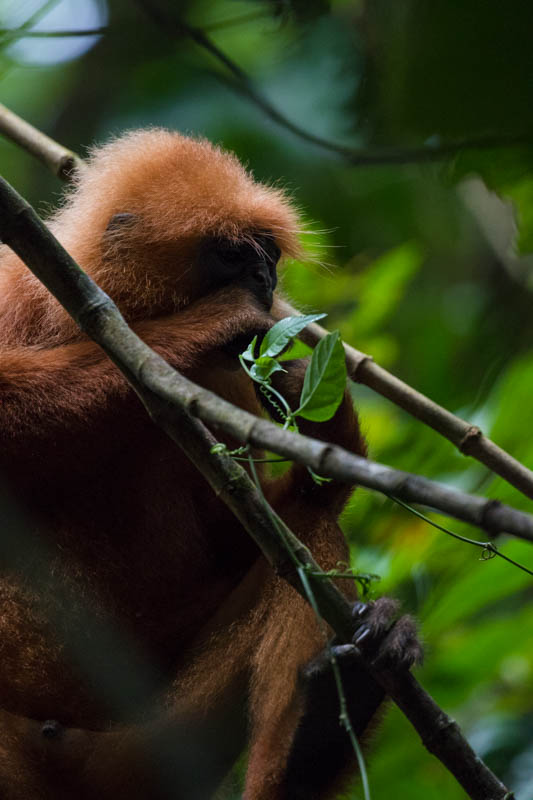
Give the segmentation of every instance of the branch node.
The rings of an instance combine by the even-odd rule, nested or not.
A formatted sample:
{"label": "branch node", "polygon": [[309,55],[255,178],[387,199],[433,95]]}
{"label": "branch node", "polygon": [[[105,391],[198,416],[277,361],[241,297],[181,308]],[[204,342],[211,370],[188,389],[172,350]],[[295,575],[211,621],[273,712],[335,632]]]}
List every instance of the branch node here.
{"label": "branch node", "polygon": [[489,516],[494,510],[502,507],[502,504],[499,500],[491,499],[484,504],[482,508],[479,524],[482,529],[492,536],[497,536],[502,533],[501,526],[497,527],[491,524]]}
{"label": "branch node", "polygon": [[90,335],[92,328],[97,322],[101,314],[114,309],[109,307],[112,302],[107,298],[104,298],[87,302],[80,308],[76,312],[76,320],[81,329]]}
{"label": "branch node", "polygon": [[425,734],[423,738],[423,745],[431,752],[433,752],[435,742],[441,739],[443,733],[450,729],[457,729],[458,727],[456,721],[448,715],[443,712],[440,712],[434,722],[434,724],[430,732]]}
{"label": "branch node", "polygon": [[224,481],[219,483],[216,487],[212,487],[214,490],[217,497],[222,497],[225,495],[229,496],[236,495],[242,485],[242,477],[238,472],[234,472]]}
{"label": "branch node", "polygon": [[191,416],[195,418],[199,418],[198,403],[198,396],[194,393],[188,401],[184,401],[184,404],[188,412]]}
{"label": "branch node", "polygon": [[333,450],[333,446],[329,444],[325,444],[321,449],[318,464],[315,471],[320,475],[323,471],[327,471],[327,466],[323,466],[325,465],[330,454]]}
{"label": "branch node", "polygon": [[83,162],[73,154],[66,154],[60,158],[57,164],[57,169],[56,171],[57,177],[67,182],[72,180],[75,174],[83,169]]}
{"label": "branch node", "polygon": [[483,432],[481,430],[478,426],[470,425],[467,429],[463,436],[460,440],[457,446],[460,451],[468,456],[470,447],[475,441],[479,441],[483,436]]}
{"label": "branch node", "polygon": [[350,350],[350,357],[347,361],[348,375],[351,380],[358,383],[358,373],[363,366],[374,361],[373,356],[358,351]]}

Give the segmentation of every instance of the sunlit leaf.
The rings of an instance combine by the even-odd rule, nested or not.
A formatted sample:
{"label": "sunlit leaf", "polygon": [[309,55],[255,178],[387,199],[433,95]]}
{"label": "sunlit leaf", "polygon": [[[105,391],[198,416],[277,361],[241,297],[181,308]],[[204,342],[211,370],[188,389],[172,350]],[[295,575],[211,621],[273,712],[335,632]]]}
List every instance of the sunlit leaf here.
{"label": "sunlit leaf", "polygon": [[290,340],[299,334],[309,324],[325,317],[325,313],[311,315],[286,317],[275,324],[266,334],[261,344],[260,351],[260,356],[267,356],[274,357],[280,354],[282,350],[286,347]]}

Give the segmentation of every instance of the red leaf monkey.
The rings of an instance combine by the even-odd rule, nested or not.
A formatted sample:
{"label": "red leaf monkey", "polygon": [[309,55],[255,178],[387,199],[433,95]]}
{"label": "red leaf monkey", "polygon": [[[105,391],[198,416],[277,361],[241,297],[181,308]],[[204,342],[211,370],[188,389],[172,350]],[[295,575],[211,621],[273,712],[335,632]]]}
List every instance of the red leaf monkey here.
{"label": "red leaf monkey", "polygon": [[[21,550],[2,557],[0,594],[0,797],[15,800],[31,798],[208,798],[247,742],[248,758],[245,800],[271,800],[330,797],[352,765],[351,748],[338,722],[338,705],[323,649],[323,638],[310,607],[286,584],[273,576],[249,537],[174,444],[151,422],[132,390],[100,349],[82,335],[61,307],[7,248],[3,248],[0,276],[0,468],[14,498],[27,511],[32,535],[46,554],[38,591],[30,578],[32,562]],[[50,225],[60,241],[113,299],[141,337],[187,376],[255,414],[262,408],[249,379],[237,367],[236,353],[257,333],[265,333],[275,318],[276,265],[281,255],[297,254],[298,219],[282,192],[256,183],[234,157],[202,141],[162,130],[132,132],[95,151],[84,174]],[[345,485],[312,486],[306,471],[295,465],[286,476],[263,486],[273,505],[326,569],[347,558],[346,547],[336,521],[350,490]],[[413,623],[406,616],[394,624],[395,603],[384,598],[373,605],[354,604],[360,625],[355,638],[379,658],[406,669],[419,655]],[[350,649],[339,651],[352,723],[361,736],[384,696],[376,683],[350,663]],[[366,452],[348,394],[333,420],[321,426],[307,424],[302,431],[339,443],[357,453]],[[303,366],[294,362],[279,386],[294,403],[300,391]]]}

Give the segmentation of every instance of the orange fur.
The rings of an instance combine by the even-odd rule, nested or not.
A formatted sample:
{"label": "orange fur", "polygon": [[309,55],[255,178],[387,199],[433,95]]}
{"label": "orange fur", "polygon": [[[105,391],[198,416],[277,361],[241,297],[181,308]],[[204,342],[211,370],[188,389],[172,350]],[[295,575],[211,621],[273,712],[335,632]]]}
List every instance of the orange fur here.
{"label": "orange fur", "polygon": [[[0,276],[0,466],[17,501],[27,510],[32,533],[42,545],[44,577],[36,590],[23,556],[5,560],[0,583],[0,709],[0,795],[15,800],[31,797],[140,798],[195,797],[178,756],[197,736],[207,776],[199,797],[210,794],[245,742],[247,726],[243,703],[248,698],[250,755],[245,800],[282,800],[284,770],[304,707],[298,680],[299,669],[323,648],[322,634],[309,606],[269,570],[248,536],[180,452],[153,424],[117,369],[94,344],[83,337],[57,303],[13,254],[3,248]],[[272,236],[284,255],[298,254],[298,215],[280,191],[256,183],[234,157],[207,143],[162,130],[132,132],[94,151],[88,168],[50,225],[61,242],[117,303],[138,334],[175,366],[198,382],[253,413],[262,413],[254,389],[223,347],[242,334],[250,338],[271,326],[274,319],[248,288],[230,283],[213,289],[209,272],[197,267],[204,240],[252,241],[257,232]],[[306,471],[295,466],[284,478],[263,485],[273,505],[327,569],[346,559],[346,547],[336,521],[350,488],[333,484],[311,491]],[[149,681],[130,701],[118,700],[99,686],[99,679],[110,676],[130,650],[132,663],[148,665]],[[361,453],[365,450],[348,395],[334,419],[324,426],[304,425],[304,430]],[[40,722],[52,717],[66,727],[60,737],[42,740]],[[301,370],[295,369],[284,380],[285,394],[295,402],[301,385]],[[121,212],[133,215],[131,223],[108,230],[110,219]],[[158,762],[173,743],[172,768]],[[128,675],[115,675],[119,696]],[[119,632],[119,644],[107,636]]]}

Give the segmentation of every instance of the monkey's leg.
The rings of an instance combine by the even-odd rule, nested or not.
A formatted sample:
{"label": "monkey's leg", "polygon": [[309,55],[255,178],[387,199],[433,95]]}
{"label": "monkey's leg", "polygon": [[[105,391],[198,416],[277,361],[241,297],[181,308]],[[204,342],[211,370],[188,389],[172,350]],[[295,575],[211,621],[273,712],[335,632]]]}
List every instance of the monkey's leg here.
{"label": "monkey's leg", "polygon": [[260,558],[221,606],[205,631],[200,633],[188,663],[179,670],[175,681],[151,719],[138,724],[116,725],[97,731],[64,726],[56,722],[46,726],[41,722],[0,711],[0,797],[9,800],[95,800],[206,800],[211,797],[245,746],[247,731],[246,701],[250,657],[259,638],[268,604],[256,599],[269,571],[266,562]]}
{"label": "monkey's leg", "polygon": [[107,735],[77,730],[68,732],[55,722],[43,722],[0,710],[0,797],[4,800],[70,800],[75,797],[81,800],[84,796],[80,789],[79,777],[86,755],[94,747],[94,737]]}
{"label": "monkey's leg", "polygon": [[265,613],[262,627],[257,630],[257,640],[254,644],[252,680],[250,690],[250,713],[251,723],[249,755],[244,794],[245,800],[276,800],[283,796],[280,792],[295,732],[303,712],[303,695],[299,681],[299,675],[304,666],[317,655],[324,643],[324,639],[320,627],[310,606],[290,586],[280,579],[272,578],[263,598]]}
{"label": "monkey's leg", "polygon": [[0,797],[4,800],[153,800],[208,800],[244,747],[246,728],[242,691],[235,702],[221,705],[207,717],[166,715],[155,722],[101,731],[90,731],[74,728],[66,728],[53,720],[45,723],[0,711]]}

